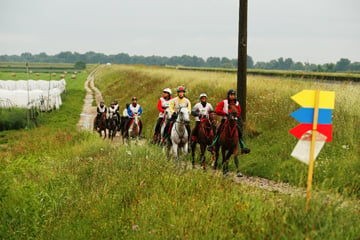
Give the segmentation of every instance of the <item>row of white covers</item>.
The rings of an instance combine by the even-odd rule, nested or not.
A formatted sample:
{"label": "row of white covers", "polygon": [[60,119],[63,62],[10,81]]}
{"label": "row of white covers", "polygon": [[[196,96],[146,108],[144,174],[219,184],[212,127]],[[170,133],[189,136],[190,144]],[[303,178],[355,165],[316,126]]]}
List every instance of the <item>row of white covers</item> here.
{"label": "row of white covers", "polygon": [[[37,81],[30,80],[29,85],[30,86],[34,87],[36,85],[32,83],[35,82],[42,88],[44,86],[42,82],[46,82],[47,88],[43,89],[30,89],[21,87],[18,89],[5,89],[0,87],[0,107],[5,108],[17,107],[24,108],[30,108],[35,107],[43,111],[47,111],[55,109],[59,109],[62,102],[61,98],[61,94],[65,89],[65,83],[60,81],[50,81],[51,82],[49,85],[49,81],[39,80]],[[24,86],[18,83],[17,86]],[[25,86],[29,84],[25,81]],[[6,82],[7,86],[12,85],[7,83]],[[13,82],[19,82],[17,81],[10,81]],[[49,88],[50,85],[52,88]]]}
{"label": "row of white covers", "polygon": [[62,92],[66,90],[66,83],[65,79],[60,79],[62,80],[49,80],[51,81],[45,80],[0,80],[0,89],[15,90],[47,90],[55,88],[59,88]]}

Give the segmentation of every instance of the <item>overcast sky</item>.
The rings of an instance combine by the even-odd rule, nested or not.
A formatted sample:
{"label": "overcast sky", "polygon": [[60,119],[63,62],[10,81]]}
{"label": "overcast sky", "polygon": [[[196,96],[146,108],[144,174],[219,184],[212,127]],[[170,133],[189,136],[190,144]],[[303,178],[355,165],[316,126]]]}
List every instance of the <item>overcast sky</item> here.
{"label": "overcast sky", "polygon": [[[201,57],[205,59],[211,56],[220,57],[237,58],[238,16],[239,0],[70,0],[0,0],[0,55],[27,52],[35,54],[42,52],[52,55],[64,51],[84,53],[88,51],[93,51],[108,54],[127,53],[130,55],[157,56],[180,56],[184,54]],[[347,58],[353,62],[360,61],[360,0],[248,0],[248,54],[256,61],[267,61],[281,57],[289,57],[296,61],[315,63],[335,62],[342,58]]]}

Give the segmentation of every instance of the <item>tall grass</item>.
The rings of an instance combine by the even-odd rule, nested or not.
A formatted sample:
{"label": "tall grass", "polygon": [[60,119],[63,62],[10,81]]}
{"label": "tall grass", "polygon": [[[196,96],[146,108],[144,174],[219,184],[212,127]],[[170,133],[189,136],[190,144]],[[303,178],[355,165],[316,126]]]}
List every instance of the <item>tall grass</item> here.
{"label": "tall grass", "polygon": [[[360,93],[360,85],[350,82],[338,83],[322,81],[305,81],[286,78],[277,78],[248,76],[247,117],[245,136],[245,143],[252,149],[252,153],[241,158],[241,167],[246,174],[259,176],[280,181],[289,182],[294,185],[302,187],[306,185],[307,173],[307,166],[291,157],[290,153],[298,140],[287,132],[298,124],[288,115],[300,107],[289,98],[304,89],[318,89],[336,92],[336,101],[333,113],[333,142],[327,143],[316,161],[314,180],[315,187],[325,190],[338,191],[351,195],[360,196],[360,166],[359,151],[360,131],[357,127],[360,123],[359,117],[360,107],[356,102]],[[187,89],[186,96],[195,104],[200,93],[205,92],[209,95],[208,101],[215,106],[226,97],[226,93],[229,88],[236,89],[236,74],[207,72],[183,71],[154,67],[116,65],[111,67],[104,68],[97,76],[96,83],[103,93],[104,98],[109,102],[114,98],[118,97],[121,105],[130,100],[133,95],[138,96],[138,103],[143,106],[144,112],[142,119],[144,123],[144,131],[149,139],[152,135],[157,113],[156,104],[163,88],[170,87],[175,94],[176,86],[185,85]]]}
{"label": "tall grass", "polygon": [[[262,190],[233,182],[231,178],[225,179],[218,173],[179,169],[175,167],[172,161],[168,161],[159,147],[148,144],[141,146],[116,145],[99,138],[97,134],[76,131],[75,127],[80,113],[85,93],[82,88],[86,74],[69,84],[66,97],[60,111],[56,111],[46,116],[47,120],[38,129],[6,132],[7,146],[0,154],[0,239],[290,239],[357,239],[360,235],[359,202],[342,194],[330,194],[314,191],[309,212],[304,211],[305,199],[301,196],[292,196]],[[103,95],[109,98],[118,97],[123,104],[135,93],[145,110],[143,120],[148,137],[152,132],[152,126],[156,119],[156,103],[164,85],[174,88],[182,83],[189,89],[188,95],[194,103],[199,92],[205,90],[213,103],[223,98],[223,94],[232,84],[234,75],[194,75],[179,76],[177,71],[163,72],[162,68],[115,67],[105,69],[97,75],[97,83],[101,88],[112,86],[117,91],[110,95],[111,89],[103,89]],[[268,150],[257,141],[269,141],[268,133],[276,138],[282,128],[279,122],[267,119],[271,113],[263,113],[264,125],[255,111],[249,114],[251,129],[246,134],[248,144],[253,150],[252,154],[243,158],[242,165],[246,172],[263,170],[264,174],[269,174],[263,167],[275,172],[275,167],[265,165],[254,160],[264,161],[265,156],[273,157],[272,162],[282,168],[274,178],[279,179],[296,168],[301,170],[294,179],[298,179],[305,169],[300,163],[286,156],[287,152],[282,148],[278,158],[269,150],[278,150],[287,144],[279,144],[275,139],[273,145],[266,143]],[[252,100],[261,99],[270,112],[273,105],[267,102],[265,96],[276,87],[267,85],[265,90],[256,96],[250,91]],[[265,84],[267,80],[251,80],[252,89]],[[286,90],[279,90],[279,95],[272,95],[272,101],[280,101],[282,93],[286,95]],[[131,82],[144,86],[131,92]],[[267,130],[266,125],[272,124],[277,132]],[[221,83],[210,83],[207,79],[217,80],[223,77]],[[295,104],[291,103],[287,110],[293,111]],[[287,170],[282,166],[283,161],[288,161]],[[218,84],[221,92],[210,87]],[[294,121],[290,120],[283,126],[293,125]],[[317,185],[327,185],[317,178]],[[297,141],[289,138],[289,146]],[[321,166],[317,165],[314,170],[318,173]],[[328,185],[335,186],[335,182],[328,181]],[[209,91],[198,87],[208,86]]]}
{"label": "tall grass", "polygon": [[356,227],[360,222],[358,217],[359,205],[345,204],[339,200],[324,201],[324,196],[314,195],[310,212],[306,214],[304,209],[305,199],[261,190],[233,183],[231,179],[224,179],[220,176],[197,171],[176,169],[173,164],[165,159],[160,149],[156,146],[134,147],[119,146],[115,147],[93,136],[88,136],[87,141],[60,150],[41,157],[37,154],[30,158],[18,158],[1,171],[1,223],[0,232],[3,239],[165,239],[227,239],[231,238],[252,239],[288,239],[291,235],[291,239],[353,239],[359,236],[359,231]]}

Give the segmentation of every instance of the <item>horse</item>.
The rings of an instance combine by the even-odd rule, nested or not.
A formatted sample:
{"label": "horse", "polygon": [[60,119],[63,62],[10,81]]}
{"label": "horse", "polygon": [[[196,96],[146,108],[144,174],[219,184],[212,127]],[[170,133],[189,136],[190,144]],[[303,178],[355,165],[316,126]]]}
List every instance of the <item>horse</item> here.
{"label": "horse", "polygon": [[160,138],[159,140],[160,146],[163,146],[163,142],[165,142],[163,140],[165,136],[165,128],[167,123],[170,119],[171,117],[171,113],[170,115],[169,109],[166,109],[164,112],[164,119],[161,124],[160,129]]}
{"label": "horse", "polygon": [[237,158],[239,147],[239,134],[237,128],[237,108],[234,103],[229,105],[230,113],[223,125],[221,133],[219,137],[219,141],[220,145],[215,147],[215,158],[214,169],[216,169],[218,161],[220,147],[222,154],[222,162],[223,172],[224,176],[229,176],[229,171],[228,166],[231,155],[234,155],[234,159],[237,171],[237,177],[241,177],[243,176],[239,169],[238,156]]}
{"label": "horse", "polygon": [[167,108],[164,112],[164,116],[161,122],[160,121],[160,125],[159,132],[156,133],[153,139],[153,144],[160,144],[164,136],[164,131],[166,124],[166,123],[169,118],[170,114],[168,109]]}
{"label": "horse", "polygon": [[101,138],[102,135],[102,131],[104,131],[104,140],[106,137],[107,122],[106,119],[106,113],[102,113],[99,120],[98,119],[97,124],[95,124],[96,122],[96,117],[94,120],[94,128],[99,134]]}
{"label": "horse", "polygon": [[[140,135],[140,117],[138,114],[134,114],[133,117],[129,117],[130,125],[127,130],[124,131],[122,135],[123,140],[123,144],[125,138],[133,138],[137,140]],[[127,128],[127,126],[124,126],[125,130]],[[128,134],[128,136],[126,136],[126,131]],[[127,123],[124,124],[127,125]]]}
{"label": "horse", "polygon": [[113,139],[116,135],[117,130],[118,126],[117,125],[117,121],[118,119],[117,114],[110,113],[109,120],[108,118],[108,122],[109,136],[108,134],[109,139],[113,140]]}
{"label": "horse", "polygon": [[[217,121],[216,120],[215,113],[210,113],[207,118],[202,118],[198,127],[198,131],[197,138],[195,144],[191,145],[192,159],[192,163],[194,168],[195,166],[195,155],[196,143],[198,143],[199,143],[200,147],[200,155],[201,165],[205,171],[206,167],[205,162],[206,161],[205,156],[206,147],[212,144],[215,138],[215,133]],[[211,153],[213,157],[214,156],[212,151]]]}
{"label": "horse", "polygon": [[[189,148],[188,146],[189,142],[188,137],[190,133],[187,132],[186,125],[190,123],[190,118],[188,109],[185,107],[180,107],[179,111],[178,112],[176,120],[173,124],[173,126],[170,133],[170,138],[172,145],[173,152],[176,159],[178,159],[182,150],[186,155],[188,152]],[[171,145],[169,140],[168,143],[168,149],[170,150]]]}

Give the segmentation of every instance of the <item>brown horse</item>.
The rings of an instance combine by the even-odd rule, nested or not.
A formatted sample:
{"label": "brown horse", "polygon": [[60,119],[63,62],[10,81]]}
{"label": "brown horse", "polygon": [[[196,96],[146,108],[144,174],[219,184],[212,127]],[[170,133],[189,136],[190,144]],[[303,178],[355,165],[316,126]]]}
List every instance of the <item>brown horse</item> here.
{"label": "brown horse", "polygon": [[98,121],[96,125],[96,119],[95,117],[94,124],[94,128],[99,134],[101,138],[102,134],[102,131],[104,131],[104,140],[106,137],[107,122],[106,119],[106,113],[102,113],[102,115],[101,115],[99,120]]}
{"label": "brown horse", "polygon": [[237,112],[237,107],[233,104],[229,105],[230,113],[222,127],[220,137],[219,135],[219,140],[220,146],[215,147],[215,158],[214,169],[216,169],[218,160],[219,151],[221,147],[222,156],[223,162],[222,160],[223,174],[227,177],[229,174],[229,170],[228,166],[231,155],[234,155],[234,159],[237,171],[237,177],[241,177],[243,176],[239,169],[238,156],[237,158],[239,147],[239,134],[237,128],[237,118],[236,120]]}
{"label": "brown horse", "polygon": [[108,125],[109,133],[108,135],[109,139],[114,140],[112,139],[116,136],[117,130],[117,122],[118,118],[116,114],[112,114],[111,112],[109,119],[108,120]]}
{"label": "brown horse", "polygon": [[[202,118],[200,123],[198,127],[198,134],[197,139],[195,143],[191,145],[192,159],[193,168],[195,165],[195,157],[196,143],[199,143],[200,147],[200,155],[201,165],[205,171],[206,167],[205,161],[206,162],[205,156],[206,146],[211,145],[215,138],[216,123],[217,123],[215,115],[215,113],[210,113],[208,118]],[[213,152],[210,153],[213,155]]]}

